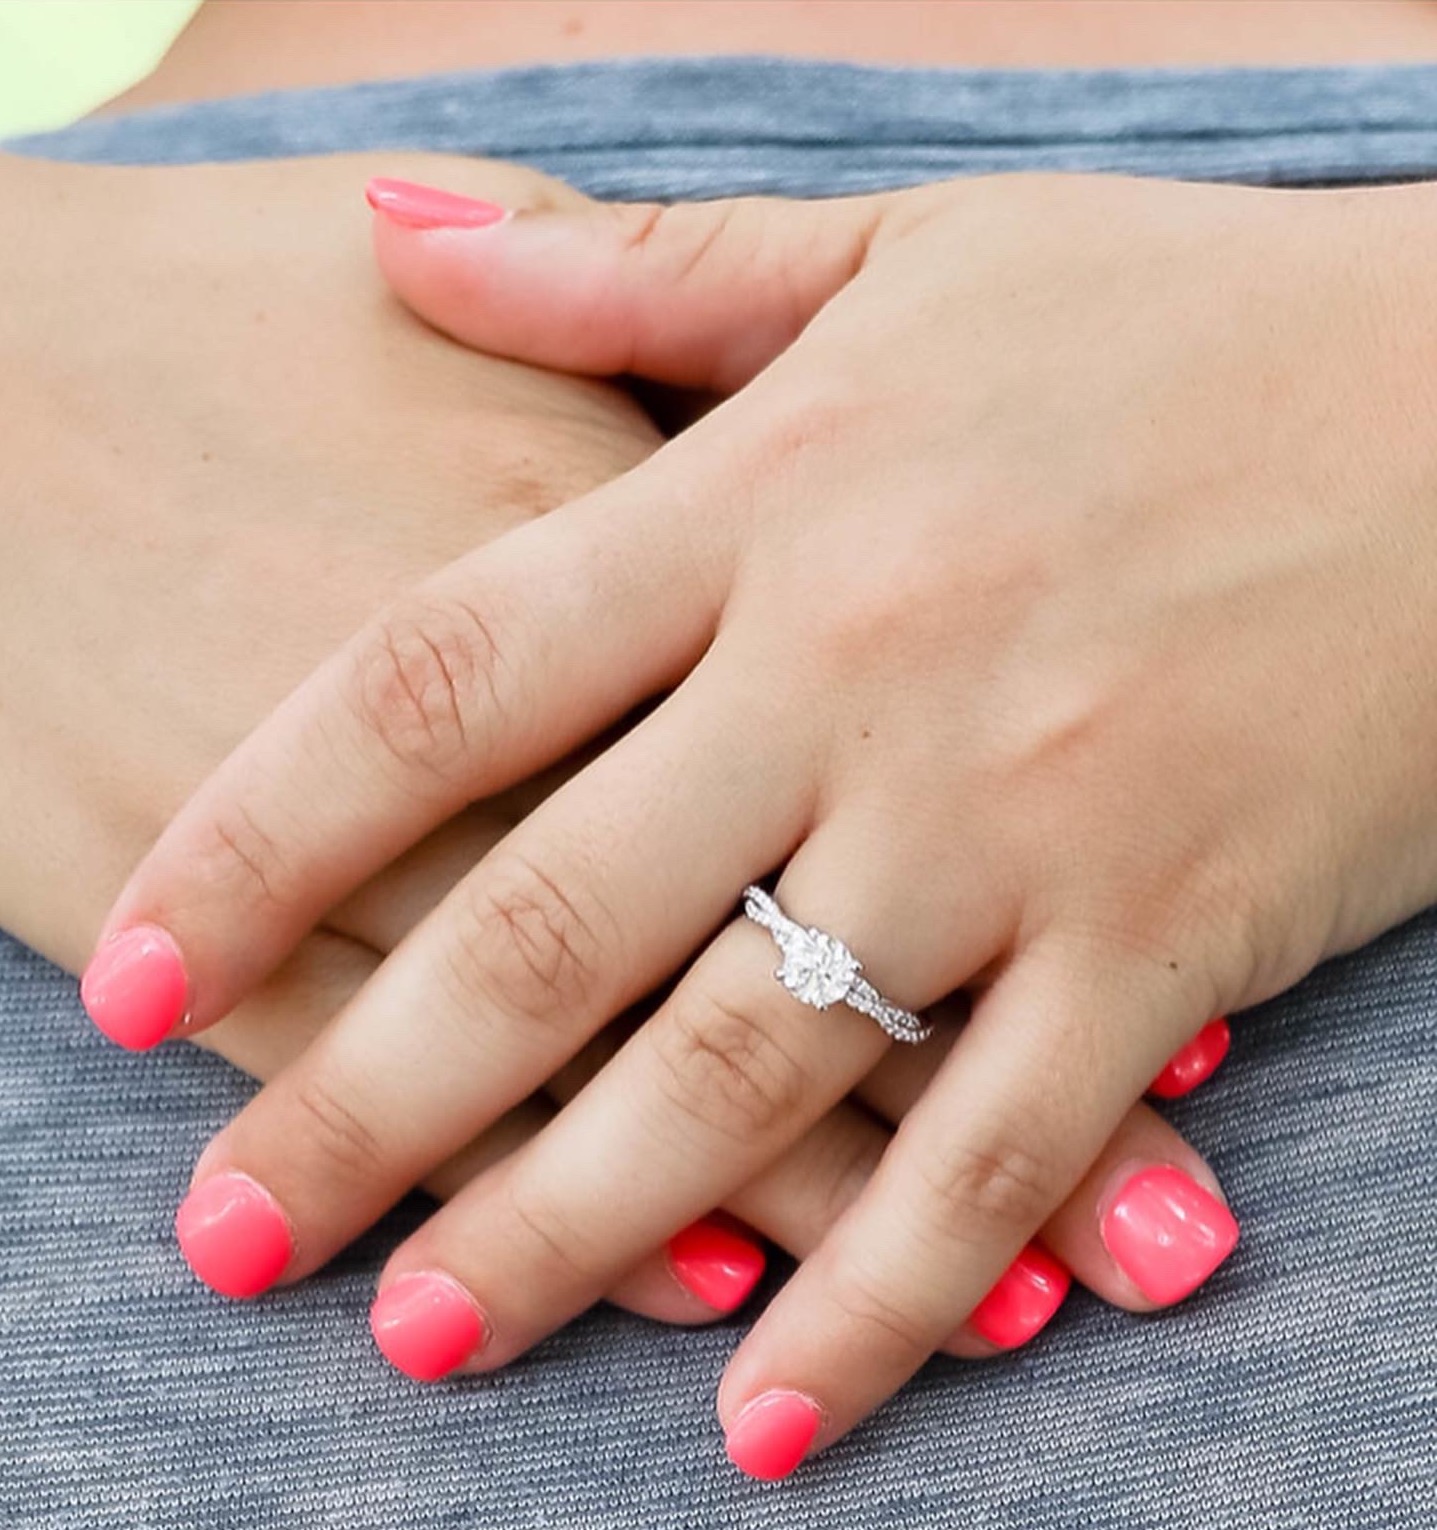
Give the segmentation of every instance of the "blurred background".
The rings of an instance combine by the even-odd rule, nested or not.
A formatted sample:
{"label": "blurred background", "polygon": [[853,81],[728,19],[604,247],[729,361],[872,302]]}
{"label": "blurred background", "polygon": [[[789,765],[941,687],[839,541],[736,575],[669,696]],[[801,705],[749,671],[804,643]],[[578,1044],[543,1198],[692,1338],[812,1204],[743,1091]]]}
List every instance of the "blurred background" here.
{"label": "blurred background", "polygon": [[198,8],[201,0],[0,0],[0,137],[61,126],[89,112],[149,74]]}

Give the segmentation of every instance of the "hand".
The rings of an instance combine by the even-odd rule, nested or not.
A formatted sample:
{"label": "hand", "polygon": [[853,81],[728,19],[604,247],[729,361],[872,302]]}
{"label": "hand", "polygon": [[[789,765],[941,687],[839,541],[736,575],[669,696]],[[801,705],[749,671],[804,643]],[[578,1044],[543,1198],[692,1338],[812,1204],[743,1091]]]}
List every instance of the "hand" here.
{"label": "hand", "polygon": [[[0,473],[0,646],[11,658],[0,681],[0,745],[7,809],[0,824],[0,923],[56,961],[78,970],[122,881],[195,786],[298,681],[384,602],[461,553],[636,465],[661,442],[650,421],[621,390],[462,352],[399,309],[375,274],[354,189],[375,162],[369,156],[250,165],[117,170],[0,158],[0,193],[25,212],[0,240],[0,418],[5,444]],[[462,178],[470,190],[541,200],[575,195],[523,169],[420,156],[413,164]],[[506,828],[536,795],[530,788],[484,815]]]}
{"label": "hand", "polygon": [[[850,942],[880,989],[912,1008],[968,987],[975,1015],[860,1196],[756,1327],[729,1367],[719,1405],[738,1457],[773,1468],[837,1437],[914,1370],[1080,1179],[1166,1054],[1214,1014],[1262,1000],[1432,899],[1434,704],[1411,659],[1433,643],[1427,188],[1300,193],[1034,175],[851,202],[522,217],[478,230],[384,228],[380,250],[395,283],[425,315],[493,348],[521,350],[538,330],[573,336],[573,365],[625,365],[663,380],[741,391],[627,477],[466,558],[385,614],[308,680],[193,798],[123,894],[109,928],[152,919],[179,940],[197,1024],[221,1014],[355,878],[458,802],[501,787],[667,685],[674,694],[526,819],[400,947],[317,1047],[210,1145],[198,1179],[241,1168],[267,1185],[302,1233],[289,1275],[315,1267],[451,1140],[492,1117],[723,924],[743,883],[781,864],[784,906]],[[840,1008],[820,1021],[773,982],[768,938],[742,922],[726,926],[605,1072],[525,1149],[476,1183],[397,1252],[387,1278],[434,1268],[460,1279],[488,1314],[481,1367],[501,1364],[600,1291],[612,1272],[762,1169],[870,1069],[887,1045],[875,1026]],[[1197,1192],[1173,1205],[1142,1183],[1106,1215],[1146,1205],[1171,1218],[1152,1287],[1184,1287],[1232,1246],[1232,1222]],[[316,1099],[342,1102],[347,1126],[314,1125]],[[333,761],[370,761],[339,794]]]}
{"label": "hand", "polygon": [[[77,971],[116,890],[189,791],[301,676],[386,598],[454,555],[643,460],[659,438],[622,392],[456,351],[381,299],[353,203],[366,160],[134,172],[0,161],[0,184],[33,212],[5,247],[6,434],[0,648],[28,659],[8,670],[0,726],[0,774],[8,811],[0,821],[0,922],[59,963]],[[341,903],[265,983],[196,1041],[265,1080],[299,1056],[398,942],[574,765],[463,811]],[[733,1205],[790,1251],[804,1253],[857,1191],[922,1078],[894,1065],[865,1081],[866,1108],[842,1103]],[[728,1225],[699,1225],[649,1256],[608,1292],[622,1306],[669,1322],[707,1322],[740,1303],[764,1264],[758,1243]],[[426,1188],[445,1198],[529,1139],[618,1043],[611,1028],[547,1086],[426,1177]],[[1062,1300],[1067,1273],[1036,1251],[1009,1275],[972,1327],[953,1335],[951,1352],[975,1356],[1031,1336]],[[1051,1247],[1109,1300],[1144,1306],[1097,1240],[1093,1191],[1068,1205],[1047,1229]],[[1207,1184],[1212,1172],[1169,1126],[1139,1107],[1113,1150],[1180,1165]],[[476,190],[536,201],[573,195],[512,167],[443,162],[444,172]],[[277,381],[304,370],[321,385],[292,396]]]}

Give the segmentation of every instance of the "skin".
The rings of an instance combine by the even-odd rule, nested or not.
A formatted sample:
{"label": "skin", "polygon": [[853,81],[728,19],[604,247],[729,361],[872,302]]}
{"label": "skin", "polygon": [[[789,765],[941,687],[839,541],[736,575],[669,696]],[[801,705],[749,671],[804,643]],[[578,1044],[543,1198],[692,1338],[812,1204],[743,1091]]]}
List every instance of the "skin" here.
{"label": "skin", "polygon": [[284,0],[208,0],[154,74],[121,99],[121,107],[353,80],[630,55],[782,54],[902,65],[1016,68],[1242,64],[1313,64],[1437,58],[1437,9],[1426,0],[963,0],[885,0],[880,4],[855,4],[850,0],[456,0],[328,0],[320,6]]}
{"label": "skin", "polygon": [[[478,1369],[502,1365],[585,1305],[657,1241],[761,1172],[876,1065],[888,1044],[871,1022],[839,1008],[820,1023],[772,980],[772,943],[731,911],[739,887],[774,869],[785,908],[849,941],[881,990],[914,1009],[967,989],[974,1014],[862,1190],[738,1349],[718,1395],[724,1424],[773,1388],[814,1398],[823,1418],[814,1449],[836,1440],[912,1375],[1085,1175],[1164,1058],[1214,1014],[1262,1001],[1437,897],[1437,830],[1426,787],[1437,764],[1437,713],[1422,658],[1437,640],[1431,354],[1430,187],[1315,193],[1040,175],[981,179],[878,198],[521,216],[482,230],[380,228],[380,263],[414,310],[474,346],[580,371],[627,370],[732,396],[625,477],[463,558],[379,615],[310,677],[195,794],[127,885],[106,927],[160,923],[186,954],[196,1024],[213,1023],[286,955],[321,911],[463,802],[505,787],[659,693],[672,693],[525,819],[401,945],[316,1045],[210,1144],[197,1177],[237,1168],[270,1188],[300,1232],[290,1278],[316,1268],[452,1147],[526,1094],[643,991],[680,968],[670,995],[585,1092],[523,1148],[468,1187],[395,1252],[385,1276],[440,1269],[466,1285],[490,1321]],[[340,1131],[306,1107],[317,1097],[343,1102]],[[629,1186],[622,1220],[605,1191]]]}
{"label": "skin", "polygon": [[[0,718],[0,770],[8,810],[0,824],[0,923],[67,970],[79,970],[118,888],[192,790],[299,680],[376,609],[449,560],[640,464],[662,438],[621,389],[466,352],[416,321],[387,294],[371,262],[359,188],[375,169],[441,177],[471,193],[553,208],[583,204],[562,186],[511,166],[394,155],[265,165],[129,171],[0,160],[0,187],[27,212],[0,250],[8,302],[0,311],[0,403],[7,434],[0,648],[28,659],[6,667]],[[263,983],[196,1041],[262,1080],[279,1076],[361,991],[389,952],[581,761],[572,760],[454,816],[337,902]],[[960,1028],[963,1007],[952,1005],[920,1069],[907,1057],[865,1079],[858,1103],[841,1102],[780,1160],[729,1199],[732,1211],[801,1256],[860,1192],[899,1120]],[[525,1144],[621,1044],[623,1024],[604,1032],[539,1090],[425,1173],[424,1186],[446,1199]],[[1048,1241],[1096,1291],[1125,1306],[1149,1306],[1113,1264],[1095,1233],[1101,1174],[1051,1220]],[[608,1286],[608,1297],[649,1316],[685,1324],[716,1316],[673,1278],[658,1241]],[[1174,1162],[1216,1188],[1210,1169],[1158,1116],[1137,1106],[1112,1142],[1112,1159]],[[979,1356],[992,1347],[960,1329],[949,1350]]]}

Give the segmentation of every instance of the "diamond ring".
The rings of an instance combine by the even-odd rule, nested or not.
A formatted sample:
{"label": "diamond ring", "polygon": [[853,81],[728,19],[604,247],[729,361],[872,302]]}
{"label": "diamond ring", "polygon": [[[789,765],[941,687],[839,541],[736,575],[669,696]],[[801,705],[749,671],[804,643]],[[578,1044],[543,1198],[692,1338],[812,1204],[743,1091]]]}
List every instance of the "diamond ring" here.
{"label": "diamond ring", "polygon": [[835,1003],[842,1003],[873,1020],[895,1040],[919,1044],[931,1034],[932,1028],[921,1017],[886,1000],[862,975],[862,964],[841,940],[817,928],[799,925],[784,914],[775,900],[759,886],[750,886],[744,890],[743,911],[748,918],[770,932],[784,958],[774,975],[797,1000],[822,1012]]}

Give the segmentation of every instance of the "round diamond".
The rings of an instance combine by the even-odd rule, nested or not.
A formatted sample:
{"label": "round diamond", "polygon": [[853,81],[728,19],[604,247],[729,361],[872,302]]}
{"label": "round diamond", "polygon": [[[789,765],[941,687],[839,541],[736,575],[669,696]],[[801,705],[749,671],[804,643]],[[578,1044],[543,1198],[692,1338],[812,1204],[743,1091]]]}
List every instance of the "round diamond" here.
{"label": "round diamond", "polygon": [[842,942],[821,931],[810,928],[797,931],[785,942],[783,963],[778,972],[780,980],[788,991],[801,1001],[821,1010],[844,999],[860,970],[860,964]]}

